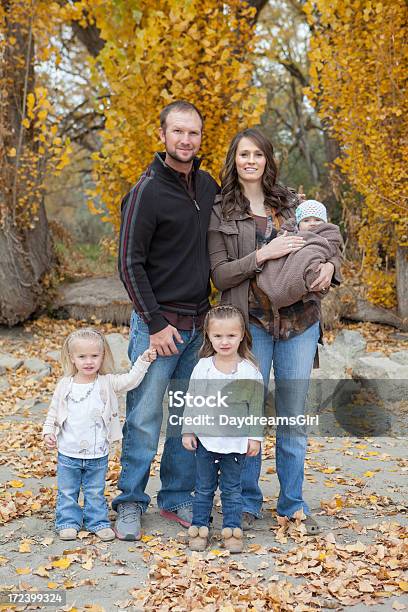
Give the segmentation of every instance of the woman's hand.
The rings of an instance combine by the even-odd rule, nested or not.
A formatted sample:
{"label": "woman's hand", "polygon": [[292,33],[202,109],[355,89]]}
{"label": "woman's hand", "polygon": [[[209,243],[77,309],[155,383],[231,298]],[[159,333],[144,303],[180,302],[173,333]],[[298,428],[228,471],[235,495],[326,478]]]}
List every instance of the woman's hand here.
{"label": "woman's hand", "polygon": [[56,448],[56,438],[54,434],[45,434],[44,437],[44,442],[47,447],[47,448],[51,449]]}
{"label": "woman's hand", "polygon": [[193,434],[183,434],[182,439],[182,443],[184,448],[189,451],[193,451],[196,450],[197,446],[197,440],[195,435]]}
{"label": "woman's hand", "polygon": [[315,281],[311,284],[310,291],[317,292],[322,291],[326,291],[329,289],[334,271],[334,265],[330,262],[325,262],[327,263],[322,263],[318,266],[317,271],[319,275]]}
{"label": "woman's hand", "polygon": [[277,259],[293,252],[299,251],[305,244],[305,240],[303,237],[295,235],[288,235],[286,230],[284,234],[272,240],[266,245],[260,248],[256,253],[256,261],[259,266],[269,259]]}
{"label": "woman's hand", "polygon": [[261,442],[258,440],[248,439],[248,442],[247,451],[246,455],[252,457],[257,455],[260,451],[261,446]]}

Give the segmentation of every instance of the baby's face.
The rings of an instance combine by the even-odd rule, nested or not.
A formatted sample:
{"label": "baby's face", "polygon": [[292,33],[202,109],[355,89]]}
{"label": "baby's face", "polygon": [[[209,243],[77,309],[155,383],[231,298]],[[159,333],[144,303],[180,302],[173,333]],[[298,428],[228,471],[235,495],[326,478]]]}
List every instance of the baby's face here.
{"label": "baby's face", "polygon": [[322,219],[312,216],[305,218],[299,223],[299,230],[302,231],[312,230],[319,225],[323,223],[324,223]]}

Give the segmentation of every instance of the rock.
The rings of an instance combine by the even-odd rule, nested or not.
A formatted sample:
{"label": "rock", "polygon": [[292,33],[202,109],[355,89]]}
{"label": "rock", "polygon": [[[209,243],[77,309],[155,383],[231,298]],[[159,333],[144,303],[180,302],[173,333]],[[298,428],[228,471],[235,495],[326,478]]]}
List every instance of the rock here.
{"label": "rock", "polygon": [[61,355],[60,351],[56,350],[52,351],[50,351],[46,353],[46,357],[54,361],[58,361],[58,363],[61,359]]}
{"label": "rock", "polygon": [[401,365],[408,366],[408,350],[402,350],[404,351],[399,351],[392,354],[389,357],[391,360],[396,362]]}
{"label": "rock", "polygon": [[406,400],[408,396],[408,366],[401,365],[387,357],[381,357],[365,356],[358,358],[353,368],[353,377],[357,379],[364,379],[372,381],[372,385],[375,387],[378,394],[384,401],[393,401]]}
{"label": "rock", "polygon": [[387,357],[379,357],[368,355],[370,356],[359,357],[356,361],[353,368],[353,373],[357,378],[378,379],[383,379],[387,380],[391,379],[395,380],[408,378],[408,366],[403,366]]}
{"label": "rock", "polygon": [[86,278],[72,283],[66,283],[60,286],[57,297],[51,307],[57,316],[78,319],[107,321],[120,325],[129,325],[130,317],[132,310],[132,305],[121,281],[118,276],[111,276]]}
{"label": "rock", "polygon": [[366,342],[362,335],[358,332],[350,330],[342,330],[336,337],[332,345],[331,345],[336,354],[344,358],[348,364],[353,359],[363,353],[366,348]]}
{"label": "rock", "polygon": [[0,354],[0,366],[8,370],[15,370],[22,366],[23,364],[23,360],[19,358],[16,358],[12,355],[7,353],[4,353]]}
{"label": "rock", "polygon": [[114,362],[114,366],[115,372],[125,372],[129,370],[131,366],[127,351],[128,351],[128,340],[124,336],[119,333],[112,333],[105,336],[111,350],[113,356]]}
{"label": "rock", "polygon": [[6,375],[6,369],[5,367],[0,365],[0,376],[4,375],[5,373]]}
{"label": "rock", "polygon": [[46,377],[50,375],[51,371],[51,369],[52,368],[48,367],[47,368],[29,376],[28,379],[28,380],[35,381],[39,381]]}
{"label": "rock", "polygon": [[7,390],[10,386],[8,380],[6,376],[0,376],[0,391],[3,391]]}
{"label": "rock", "polygon": [[46,370],[50,371],[50,366],[41,360],[37,358],[33,357],[35,358],[31,358],[24,360],[24,367],[30,371],[33,372],[40,372],[44,370]]}

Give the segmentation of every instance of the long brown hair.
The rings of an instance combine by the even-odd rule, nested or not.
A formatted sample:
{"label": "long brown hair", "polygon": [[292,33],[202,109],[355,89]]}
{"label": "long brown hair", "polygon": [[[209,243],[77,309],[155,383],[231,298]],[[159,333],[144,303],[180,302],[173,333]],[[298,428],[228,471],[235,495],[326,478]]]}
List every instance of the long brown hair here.
{"label": "long brown hair", "polygon": [[228,150],[225,162],[220,174],[222,203],[221,201],[222,214],[224,218],[229,218],[234,209],[243,212],[249,212],[250,202],[245,196],[241,185],[239,181],[236,165],[236,154],[239,143],[243,138],[247,138],[254,142],[264,154],[266,161],[265,169],[262,178],[262,188],[264,193],[265,205],[276,210],[276,212],[283,208],[287,208],[293,206],[293,195],[289,189],[278,184],[277,179],[278,171],[274,156],[273,146],[269,139],[257,128],[247,128],[236,134],[232,141]]}
{"label": "long brown hair", "polygon": [[199,352],[199,357],[202,358],[209,357],[215,354],[215,352],[208,334],[209,327],[212,320],[223,320],[230,319],[235,317],[239,319],[242,330],[244,334],[238,349],[238,353],[242,359],[245,359],[253,363],[253,364],[258,370],[258,365],[254,356],[251,351],[252,345],[252,337],[247,327],[242,313],[239,308],[232,305],[220,305],[211,309],[206,315],[203,326],[203,334],[204,340]]}

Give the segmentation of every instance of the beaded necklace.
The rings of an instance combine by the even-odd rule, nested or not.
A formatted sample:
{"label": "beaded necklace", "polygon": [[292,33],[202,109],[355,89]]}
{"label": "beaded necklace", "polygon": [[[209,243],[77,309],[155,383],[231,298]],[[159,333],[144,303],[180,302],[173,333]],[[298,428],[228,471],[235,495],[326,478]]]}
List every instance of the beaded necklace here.
{"label": "beaded necklace", "polygon": [[97,381],[98,375],[97,375],[92,385],[87,391],[84,396],[78,399],[74,398],[72,394],[72,387],[68,394],[68,398],[74,403],[80,403],[89,397],[93,390],[95,386]]}

